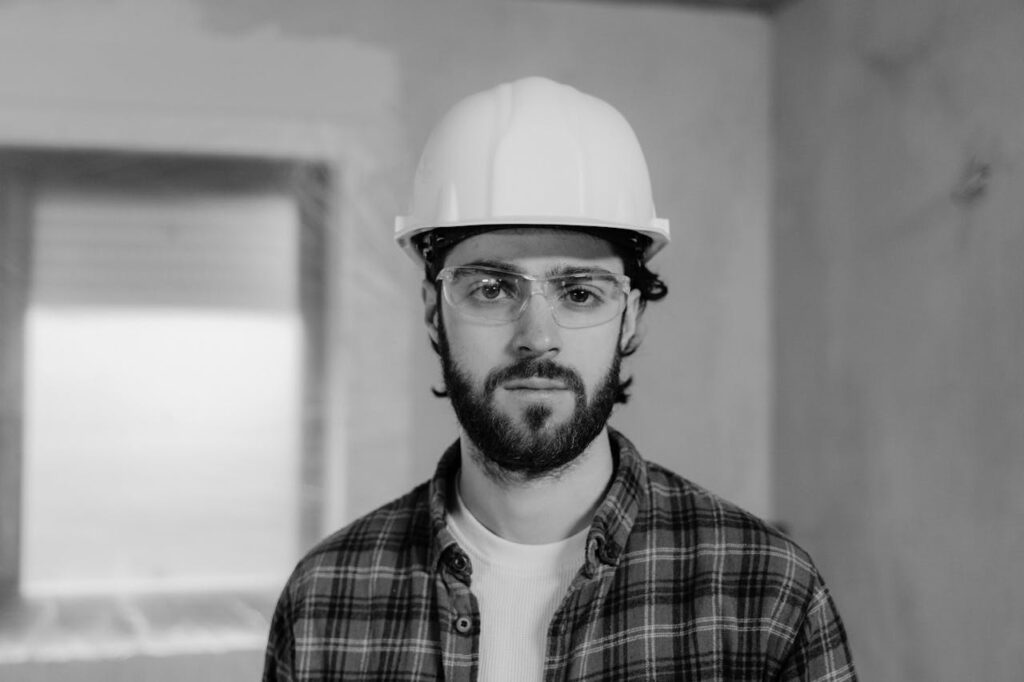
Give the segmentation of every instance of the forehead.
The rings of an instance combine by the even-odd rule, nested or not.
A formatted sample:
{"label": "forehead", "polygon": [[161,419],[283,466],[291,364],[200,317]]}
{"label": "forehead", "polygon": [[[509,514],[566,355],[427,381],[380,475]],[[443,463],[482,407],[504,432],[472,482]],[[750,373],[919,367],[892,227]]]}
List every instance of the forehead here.
{"label": "forehead", "polygon": [[530,227],[526,228],[502,228],[483,233],[464,239],[453,247],[445,260],[445,265],[463,265],[480,262],[509,264],[531,271],[546,271],[563,265],[593,267],[621,273],[623,269],[623,263],[609,241],[575,230]]}

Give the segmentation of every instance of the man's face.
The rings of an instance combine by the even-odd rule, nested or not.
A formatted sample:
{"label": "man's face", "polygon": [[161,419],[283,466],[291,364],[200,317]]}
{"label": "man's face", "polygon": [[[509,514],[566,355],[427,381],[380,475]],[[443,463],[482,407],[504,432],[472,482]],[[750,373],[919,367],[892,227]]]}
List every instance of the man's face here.
{"label": "man's face", "polygon": [[[511,472],[530,479],[558,472],[577,457],[603,429],[612,408],[618,384],[621,349],[635,332],[639,293],[631,290],[623,313],[599,325],[582,328],[559,327],[544,296],[532,295],[518,320],[497,324],[466,318],[439,295],[433,283],[424,283],[427,322],[432,337],[440,349],[446,386],[461,426],[478,451],[480,462],[493,474],[506,477]],[[623,273],[623,263],[606,241],[575,231],[533,228],[521,229],[510,228],[492,231],[466,239],[453,247],[445,262],[446,266],[483,265],[540,277],[581,269]]]}

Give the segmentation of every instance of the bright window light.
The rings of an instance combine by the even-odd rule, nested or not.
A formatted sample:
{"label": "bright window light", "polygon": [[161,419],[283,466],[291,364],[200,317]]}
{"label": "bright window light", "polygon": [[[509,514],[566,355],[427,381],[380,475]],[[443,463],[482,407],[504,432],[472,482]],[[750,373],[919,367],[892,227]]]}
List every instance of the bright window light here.
{"label": "bright window light", "polygon": [[278,587],[294,562],[298,548],[303,357],[303,328],[295,293],[297,276],[295,212],[281,200],[205,200],[206,213],[194,197],[135,203],[58,194],[43,203],[37,221],[35,297],[26,321],[24,502],[22,544],[22,592],[29,594],[68,594]]}

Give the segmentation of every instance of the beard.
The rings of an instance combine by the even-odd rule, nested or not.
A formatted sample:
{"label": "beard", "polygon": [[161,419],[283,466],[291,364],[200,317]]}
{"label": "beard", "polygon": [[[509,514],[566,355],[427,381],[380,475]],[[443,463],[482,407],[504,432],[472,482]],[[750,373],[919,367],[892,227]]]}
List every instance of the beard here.
{"label": "beard", "polygon": [[[523,359],[488,373],[481,391],[475,390],[468,374],[463,371],[452,356],[442,326],[439,347],[445,386],[460,425],[478,450],[473,455],[486,473],[496,480],[531,480],[556,475],[573,462],[604,429],[616,401],[620,378],[621,353],[616,349],[607,371],[598,384],[593,396],[588,401],[584,382],[577,372],[549,360]],[[520,419],[498,410],[493,395],[502,383],[515,379],[527,379],[533,377],[558,380],[565,384],[574,397],[573,413],[562,423],[551,424],[553,412],[548,404],[529,405],[525,408]]]}

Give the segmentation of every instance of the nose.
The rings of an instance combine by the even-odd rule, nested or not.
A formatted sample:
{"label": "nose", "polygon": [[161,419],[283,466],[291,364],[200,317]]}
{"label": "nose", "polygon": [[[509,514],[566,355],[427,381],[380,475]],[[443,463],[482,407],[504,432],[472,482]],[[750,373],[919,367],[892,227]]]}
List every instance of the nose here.
{"label": "nose", "polygon": [[521,315],[516,321],[515,335],[513,339],[513,345],[517,354],[529,356],[536,356],[559,352],[561,343],[560,334],[560,328],[554,320],[553,313],[549,304],[542,292],[535,291],[530,296]]}

